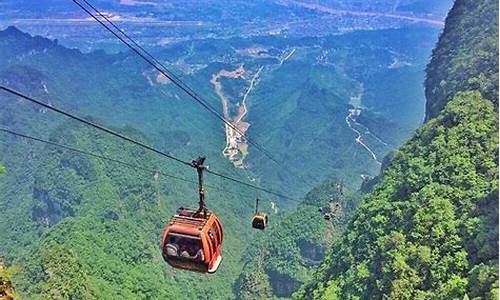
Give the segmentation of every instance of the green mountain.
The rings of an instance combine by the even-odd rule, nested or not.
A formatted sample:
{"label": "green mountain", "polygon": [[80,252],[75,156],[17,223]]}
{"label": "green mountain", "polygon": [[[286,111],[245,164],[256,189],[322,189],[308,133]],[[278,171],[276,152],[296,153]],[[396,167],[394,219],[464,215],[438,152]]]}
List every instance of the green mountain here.
{"label": "green mountain", "polygon": [[[201,293],[214,297],[222,298],[231,293],[230,286],[225,283],[239,274],[240,270],[234,260],[237,256],[229,254],[224,257],[227,261],[216,277],[174,271],[166,267],[158,247],[158,239],[173,209],[183,204],[195,203],[195,184],[178,182],[166,177],[155,178],[152,173],[132,169],[50,146],[31,144],[31,153],[26,165],[16,164],[8,171],[18,175],[20,168],[28,169],[27,164],[33,164],[33,174],[26,174],[23,180],[32,182],[32,188],[27,190],[16,188],[20,201],[2,204],[2,209],[5,213],[2,225],[18,229],[2,232],[3,248],[9,259],[16,257],[15,264],[21,269],[15,280],[20,294],[26,298],[55,299],[91,299],[95,298],[116,299],[154,298],[161,299],[175,299],[185,297],[196,297]],[[71,123],[65,123],[54,130],[49,139],[55,142],[66,144],[77,144],[88,151],[110,156],[119,152],[124,160],[133,164],[162,169],[163,162],[141,149],[112,140],[107,136]],[[242,246],[232,229],[250,233],[244,224],[238,225],[237,218],[224,217],[228,233],[225,243],[227,253],[240,253]],[[2,182],[4,193],[10,193],[19,177]],[[119,129],[122,133],[147,141],[139,132],[129,129]],[[191,189],[194,201],[185,201],[181,195],[189,194]],[[219,212],[231,217],[229,208],[218,207]],[[178,282],[192,286],[188,292]],[[25,146],[14,149],[20,153],[27,150]],[[211,197],[221,196],[215,190],[211,190]]]}
{"label": "green mountain", "polygon": [[[350,216],[356,205],[359,195],[345,190],[346,196],[336,198],[336,192],[338,180],[330,179],[312,190],[307,194],[303,202],[296,210],[284,213],[282,217],[256,238],[248,248],[243,259],[244,266],[243,271],[235,285],[236,294],[239,299],[255,299],[277,297],[289,298],[303,283],[311,279],[315,268],[324,260],[326,251],[333,240],[338,237],[343,228],[342,224]],[[317,211],[320,206],[331,212],[331,220],[323,220],[323,214]]]}
{"label": "green mountain", "polygon": [[[57,41],[27,34],[12,27],[0,32],[0,82],[108,126],[186,160],[201,154],[209,156],[209,165],[232,176],[272,188],[296,198],[300,204],[282,199],[264,197],[271,226],[262,232],[249,228],[255,193],[207,175],[209,205],[224,222],[224,262],[215,276],[176,271],[164,264],[157,244],[166,222],[178,206],[196,204],[195,184],[147,172],[3,134],[0,141],[0,160],[6,164],[6,176],[0,177],[0,241],[0,254],[20,271],[13,277],[18,294],[29,299],[223,299],[288,298],[306,283],[296,296],[343,297],[361,295],[375,247],[368,242],[380,235],[384,249],[394,244],[394,254],[397,259],[390,268],[398,269],[408,254],[419,263],[415,271],[409,267],[396,274],[410,274],[412,283],[430,273],[446,292],[462,294],[472,286],[478,288],[471,296],[489,292],[496,278],[490,273],[496,262],[489,241],[499,229],[486,230],[495,214],[493,194],[483,195],[491,189],[498,167],[490,156],[495,147],[489,136],[498,125],[491,108],[478,94],[462,94],[447,106],[445,115],[428,123],[392,160],[383,161],[384,174],[379,185],[357,210],[362,195],[356,189],[365,178],[378,174],[382,158],[409,137],[421,121],[423,113],[423,70],[438,30],[411,25],[399,27],[311,37],[266,35],[195,39],[155,48],[155,54],[216,107],[222,106],[210,80],[213,75],[245,67],[245,78],[220,78],[220,84],[234,114],[253,77],[257,81],[248,101],[249,135],[273,153],[293,171],[277,168],[250,146],[249,169],[236,169],[222,154],[225,137],[221,123],[180,93],[173,85],[128,52],[111,54],[100,51],[86,53],[61,46]],[[17,98],[1,93],[0,124],[9,128],[171,174],[194,180],[192,172],[106,135],[101,134]],[[420,222],[414,237],[408,233],[413,223],[401,230],[400,212],[410,217],[417,210]],[[440,221],[433,243],[424,241],[425,230]],[[336,279],[344,274],[331,261],[356,268],[348,278]],[[331,201],[339,181],[347,185],[343,199]],[[454,237],[443,251],[432,248],[445,235]],[[324,220],[317,208],[328,207],[335,212],[331,220]],[[428,210],[419,210],[422,203],[448,210],[431,215]],[[339,253],[355,253],[357,259],[338,259]],[[374,210],[367,203],[381,209],[380,217],[367,218]],[[464,169],[451,178],[446,175],[458,165]],[[469,152],[468,136],[479,145]],[[378,281],[387,285],[392,279],[386,276]],[[435,140],[435,149],[427,150],[427,145]],[[468,202],[462,201],[464,194],[473,198]],[[365,285],[365,293],[377,290]],[[445,262],[440,261],[442,252],[447,254]],[[386,236],[381,233],[386,227],[391,233]],[[454,188],[455,180],[464,186]],[[475,251],[481,255],[467,257]]]}
{"label": "green mountain", "polygon": [[[326,258],[310,281],[294,297],[301,299],[498,299],[498,146],[498,96],[494,91],[498,77],[498,47],[496,42],[498,33],[498,4],[490,1],[469,1],[458,0],[451,12],[427,70],[426,90],[428,95],[428,122],[421,127],[410,141],[403,145],[394,155],[372,192],[364,198],[340,238],[335,241]],[[464,42],[475,46],[465,50]]]}
{"label": "green mountain", "polygon": [[457,0],[448,15],[446,25],[437,45],[433,52],[431,62],[427,67],[427,73],[425,88],[427,101],[426,108],[426,119],[436,117],[446,104],[458,91],[475,90],[480,91],[483,96],[498,106],[498,42],[498,3],[494,1],[477,1]]}
{"label": "green mountain", "polygon": [[[220,214],[225,226],[225,262],[215,277],[177,271],[167,267],[160,254],[159,239],[166,223],[178,206],[195,206],[197,202],[196,184],[179,182],[163,176],[156,180],[153,172],[140,171],[2,133],[0,146],[1,160],[6,165],[6,174],[0,178],[0,209],[2,216],[0,223],[0,255],[20,270],[14,279],[18,293],[22,298],[41,299],[87,298],[120,299],[152,298],[161,299],[196,298],[201,294],[214,298],[224,298],[232,294],[231,284],[241,272],[238,262],[246,243],[238,238],[240,233],[250,239],[253,233],[246,222],[241,222],[241,218],[248,219],[252,216],[254,195],[241,193],[239,188],[207,176],[208,204]],[[161,92],[148,84],[141,72],[144,67],[120,54],[108,55],[101,51],[87,54],[60,46],[56,42],[22,33],[13,27],[0,32],[0,79],[2,83],[84,116],[90,114],[92,119],[126,134],[188,159],[203,153],[210,157],[209,165],[215,165],[231,176],[244,179],[220,154],[217,141],[223,139],[218,122],[210,118],[179,117],[181,111],[197,115],[204,114],[201,108],[176,96],[168,86]],[[8,128],[135,164],[194,180],[194,173],[107,135],[103,135],[12,96],[1,93],[0,124]],[[205,128],[205,134],[199,134],[199,128]],[[159,127],[160,120],[169,120]],[[170,95],[167,102],[163,93]],[[135,75],[125,75],[132,70]]]}
{"label": "green mountain", "polygon": [[[352,33],[322,38],[254,38],[252,42],[238,38],[227,40],[203,40],[165,48],[158,54],[171,57],[184,79],[204,93],[212,105],[219,107],[221,102],[214,94],[210,75],[245,64],[250,77],[263,66],[257,87],[249,97],[250,134],[301,175],[309,178],[306,184],[291,176],[289,171],[275,167],[250,146],[249,170],[236,169],[222,154],[225,137],[221,124],[167,82],[160,80],[155,72],[127,52],[110,54],[100,51],[86,53],[61,46],[57,41],[27,34],[13,27],[0,32],[0,82],[56,106],[89,118],[187,160],[203,153],[209,157],[208,164],[214,169],[246,181],[256,177],[255,183],[284,192],[300,200],[306,191],[326,178],[338,175],[350,190],[363,180],[360,175],[374,175],[380,167],[367,150],[358,144],[355,128],[377,155],[382,156],[406,138],[417,125],[422,105],[423,92],[410,83],[423,79],[423,63],[437,30],[425,28],[407,28]],[[0,158],[8,171],[0,179],[2,219],[0,223],[0,253],[9,264],[20,268],[14,279],[19,295],[29,299],[94,298],[198,298],[202,295],[211,298],[232,298],[240,295],[236,287],[245,282],[253,267],[257,252],[272,260],[267,269],[270,287],[289,295],[311,277],[312,270],[323,258],[329,243],[340,230],[331,224],[310,222],[305,217],[322,219],[316,209],[327,202],[323,187],[315,190],[316,200],[308,196],[303,211],[287,212],[296,202],[263,195],[266,211],[272,201],[278,212],[271,212],[270,233],[255,232],[249,227],[256,193],[207,175],[209,206],[221,216],[225,229],[224,262],[217,275],[211,277],[173,270],[163,262],[158,248],[159,238],[165,223],[178,206],[196,205],[195,185],[166,178],[155,179],[152,172],[144,172],[1,133]],[[108,136],[96,133],[49,111],[1,92],[0,124],[13,130],[29,134],[190,179],[195,179],[193,172]],[[390,87],[394,93],[382,98],[403,112],[392,119],[393,110],[384,110],[383,101],[375,101],[389,87],[363,84],[380,76],[394,77],[399,75],[406,84]],[[300,234],[273,246],[271,253],[255,244],[270,234],[271,238],[294,234],[295,219],[304,220],[306,226]],[[359,120],[345,121],[353,106],[349,101],[363,92],[368,96]],[[235,103],[245,83],[223,79],[223,91]],[[293,244],[294,274],[282,267],[289,254],[274,251]],[[257,42],[266,54],[256,58],[247,54]],[[396,95],[407,90],[412,101],[401,101]],[[280,288],[288,276],[294,280],[292,286]],[[355,206],[355,199],[347,197],[346,210]],[[411,47],[411,42],[425,41],[422,48]],[[232,56],[229,60],[219,54],[226,51]],[[283,55],[289,55],[293,53],[285,63]],[[387,143],[375,139],[380,135]],[[322,233],[330,234],[318,241]]]}

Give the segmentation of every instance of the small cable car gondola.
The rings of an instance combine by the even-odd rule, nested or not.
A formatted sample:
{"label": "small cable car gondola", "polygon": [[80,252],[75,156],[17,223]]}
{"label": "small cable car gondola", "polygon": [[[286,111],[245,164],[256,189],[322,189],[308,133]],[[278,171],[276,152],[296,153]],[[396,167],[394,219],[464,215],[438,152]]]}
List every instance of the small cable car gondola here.
{"label": "small cable car gondola", "polygon": [[181,269],[206,273],[215,273],[219,267],[222,260],[223,229],[222,224],[216,215],[206,208],[203,185],[203,171],[206,167],[203,165],[205,158],[201,157],[191,163],[197,169],[199,184],[199,209],[179,208],[168,224],[161,239],[162,254],[165,261],[172,267]]}
{"label": "small cable car gondola", "polygon": [[252,219],[252,226],[253,228],[262,230],[266,228],[268,222],[268,218],[267,214],[263,212],[259,212],[258,209],[259,200],[257,197],[256,202],[256,209],[254,217]]}

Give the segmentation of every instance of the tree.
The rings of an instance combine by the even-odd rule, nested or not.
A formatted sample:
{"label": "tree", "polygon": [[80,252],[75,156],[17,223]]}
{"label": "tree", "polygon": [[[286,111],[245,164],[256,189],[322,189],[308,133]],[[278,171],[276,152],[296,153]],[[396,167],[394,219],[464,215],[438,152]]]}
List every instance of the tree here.
{"label": "tree", "polygon": [[341,299],[444,299],[462,299],[466,294],[472,299],[487,299],[498,293],[498,239],[492,235],[498,232],[498,160],[498,117],[491,102],[484,100],[478,92],[458,93],[447,105],[438,117],[427,122],[412,139],[399,149],[372,193],[365,198],[349,223],[340,241],[333,246],[331,253],[313,277],[312,281],[296,294],[296,298],[309,298],[320,299],[333,291]]}
{"label": "tree", "polygon": [[17,271],[17,269],[13,267],[6,267],[4,262],[2,258],[0,258],[0,300],[13,300],[18,299],[15,290],[14,286],[12,282],[12,277]]}

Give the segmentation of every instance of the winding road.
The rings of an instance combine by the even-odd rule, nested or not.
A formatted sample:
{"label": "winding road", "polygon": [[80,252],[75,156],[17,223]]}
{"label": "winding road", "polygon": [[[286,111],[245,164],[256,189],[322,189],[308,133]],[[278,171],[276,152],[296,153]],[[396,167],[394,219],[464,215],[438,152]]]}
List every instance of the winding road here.
{"label": "winding road", "polygon": [[222,84],[219,80],[220,77],[233,78],[233,79],[242,78],[246,72],[242,64],[240,67],[233,71],[221,70],[218,74],[213,74],[210,82],[214,85],[215,92],[221,100],[223,108],[223,113],[225,118],[231,121],[234,126],[239,129],[239,132],[226,124],[225,126],[226,138],[226,145],[223,151],[223,155],[227,157],[236,167],[245,168],[243,161],[248,152],[248,147],[247,142],[244,136],[250,125],[248,122],[243,121],[248,112],[247,103],[247,98],[256,85],[260,74],[264,67],[262,65],[253,76],[247,89],[244,94],[241,102],[238,106],[238,113],[233,119],[230,115],[229,107],[230,103],[228,98],[224,94],[222,88]]}
{"label": "winding road", "polygon": [[236,123],[238,123],[242,121],[242,120],[246,115],[248,111],[246,103],[247,98],[250,93],[253,89],[258,78],[260,73],[264,67],[262,66],[261,66],[251,80],[250,84],[247,90],[244,95],[241,105],[239,109],[239,114],[235,120]]}
{"label": "winding road", "polygon": [[363,141],[361,132],[352,126],[351,121],[355,123],[357,123],[354,118],[359,112],[359,109],[350,109],[349,112],[348,116],[346,116],[345,120],[349,128],[354,131],[357,135],[357,137],[355,141],[367,150],[378,165],[382,165],[382,164],[378,159],[376,155],[372,149],[367,145]]}

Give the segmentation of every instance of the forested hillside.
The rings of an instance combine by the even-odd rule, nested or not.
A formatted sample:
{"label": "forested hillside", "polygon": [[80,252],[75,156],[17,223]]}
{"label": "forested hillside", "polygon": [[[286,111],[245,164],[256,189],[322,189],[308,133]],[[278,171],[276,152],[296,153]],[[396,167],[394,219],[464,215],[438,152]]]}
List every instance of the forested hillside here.
{"label": "forested hillside", "polygon": [[484,1],[456,0],[446,20],[446,26],[432,55],[431,62],[428,66],[425,87],[427,101],[426,108],[426,118],[429,119],[437,116],[447,103],[458,91],[479,90],[485,98],[494,102],[498,108],[498,29],[498,1]]}
{"label": "forested hillside", "polygon": [[[126,167],[58,148],[16,138],[22,144],[29,143],[30,149],[36,149],[36,155],[30,153],[25,158],[34,165],[35,173],[23,179],[33,182],[32,195],[27,194],[22,188],[17,192],[25,198],[25,202],[1,204],[6,216],[4,226],[16,225],[17,231],[2,232],[3,246],[9,259],[16,258],[15,263],[20,271],[15,278],[16,286],[23,297],[46,299],[131,299],[142,298],[175,299],[182,297],[196,297],[201,293],[220,298],[230,293],[229,285],[223,283],[240,272],[233,255],[226,255],[226,263],[217,276],[200,280],[203,275],[175,271],[167,268],[157,247],[159,238],[173,207],[179,206],[179,191],[193,189],[193,200],[195,184],[175,181],[168,177],[156,176],[151,172]],[[48,139],[61,144],[76,144],[88,151],[108,156],[119,153],[122,159],[133,165],[143,165],[154,169],[162,164],[155,157],[141,149],[110,140],[106,136],[68,122],[55,129]],[[226,240],[226,250],[238,252],[239,243],[232,233]],[[141,133],[129,128],[116,130],[145,141]],[[182,291],[176,282],[191,282],[192,290]],[[16,178],[7,180],[7,188],[3,191],[11,193],[13,183]],[[236,224],[229,218],[225,218],[228,228],[237,228]],[[26,150],[26,145],[13,149],[20,155]],[[12,172],[18,173],[22,165],[12,165]],[[213,196],[217,195],[216,190],[211,190]]]}
{"label": "forested hillside", "polygon": [[[16,272],[15,268],[5,266],[4,258],[0,257],[0,299],[10,300],[18,298],[15,293],[15,289],[12,282],[12,275]],[[4,175],[5,170],[4,166],[0,162],[0,176]]]}
{"label": "forested hillside", "polygon": [[[242,270],[237,263],[245,245],[236,237],[243,232],[251,239],[251,228],[239,221],[235,212],[246,218],[251,218],[253,196],[242,195],[236,186],[225,186],[207,175],[208,193],[208,204],[222,215],[226,230],[224,263],[216,277],[201,281],[202,275],[176,271],[167,267],[159,251],[159,238],[167,220],[178,206],[195,206],[197,201],[195,184],[176,181],[161,175],[155,180],[153,172],[145,172],[9,135],[2,132],[0,146],[1,160],[5,164],[6,174],[0,178],[0,209],[2,216],[0,223],[0,255],[5,256],[7,264],[16,266],[20,271],[13,277],[18,293],[24,298],[57,299],[73,297],[93,299],[98,295],[105,299],[169,298],[192,297],[202,294],[219,299],[231,294],[231,284]],[[200,107],[176,98],[169,85],[161,93],[140,74],[143,68],[122,54],[110,55],[100,52],[86,54],[59,46],[57,42],[23,33],[13,27],[0,32],[0,79],[1,83],[110,127],[174,154],[189,158],[203,153],[210,157],[209,164],[218,166],[234,176],[239,176],[219,153],[217,140],[221,135],[218,122],[209,118],[179,118],[181,110],[196,115],[203,114]],[[195,174],[130,145],[82,127],[54,113],[2,93],[0,115],[2,127],[76,147],[84,150],[194,180]],[[176,120],[166,125],[157,125],[162,120]],[[178,285],[191,287],[188,291],[181,290]],[[205,135],[199,135],[200,128],[206,128]],[[236,194],[239,201],[230,201]],[[216,145],[207,148],[200,145]]]}
{"label": "forested hillside", "polygon": [[[495,109],[498,97],[495,91],[498,77],[498,48],[496,42],[498,31],[498,5],[491,1],[458,0],[452,10],[428,68],[426,87],[428,95],[428,122],[419,129],[413,138],[397,151],[371,194],[364,198],[343,235],[332,246],[331,251],[310,282],[294,295],[300,299],[381,299],[385,297],[392,299],[498,299],[498,116]],[[480,47],[487,45],[491,48],[465,50],[468,44]]]}
{"label": "forested hillside", "polygon": [[[100,51],[86,53],[61,46],[58,41],[31,35],[11,27],[0,32],[0,83],[136,138],[186,160],[202,154],[207,156],[210,167],[237,178],[277,190],[301,201],[305,192],[329,176],[339,176],[351,190],[366,176],[376,174],[379,165],[368,149],[381,157],[406,138],[421,118],[423,93],[415,83],[423,78],[423,65],[438,31],[427,28],[411,28],[364,31],[322,38],[279,39],[275,37],[187,42],[162,48],[160,55],[174,60],[176,70],[202,94],[211,95],[215,91],[210,81],[212,75],[244,64],[250,78],[263,66],[256,90],[250,93],[249,108],[250,134],[294,171],[305,172],[308,183],[301,182],[287,170],[276,167],[250,146],[249,169],[236,169],[222,154],[225,136],[219,120],[208,116],[201,106],[183,96],[173,85],[127,52],[111,54]],[[209,277],[171,269],[161,259],[158,240],[165,223],[177,207],[196,205],[195,186],[142,172],[17,137],[1,132],[0,158],[9,172],[0,179],[2,219],[0,223],[0,256],[4,254],[7,264],[19,267],[19,272],[14,277],[18,294],[27,298],[97,298],[196,298],[202,295],[212,298],[243,297],[251,283],[262,256],[266,268],[261,274],[272,295],[289,296],[311,277],[312,271],[322,260],[329,243],[341,231],[323,220],[317,208],[327,203],[330,192],[321,187],[309,195],[298,211],[286,212],[298,203],[261,194],[271,217],[270,231],[254,232],[249,225],[256,193],[207,175],[209,206],[221,217],[225,230],[223,263],[216,276]],[[0,118],[2,127],[162,171],[194,180],[193,172],[112,138],[81,127],[59,115],[2,92]],[[237,102],[246,82],[223,79],[223,91]],[[388,86],[364,83],[382,77],[399,79],[400,85]],[[255,43],[262,44],[262,58],[246,53],[255,47]],[[350,114],[354,106],[363,111],[357,120]],[[207,97],[216,108],[221,104],[216,97]],[[356,204],[348,198],[345,209],[349,210]],[[399,94],[410,94],[409,99],[400,100]],[[278,213],[269,208],[272,201]]]}
{"label": "forested hillside", "polygon": [[[360,196],[350,191],[343,191],[346,195],[340,197],[336,195],[339,182],[337,179],[329,179],[309,192],[302,203],[294,211],[285,213],[276,221],[272,219],[270,227],[258,235],[248,248],[243,260],[245,263],[243,271],[234,287],[238,299],[257,299],[275,296],[289,298],[305,282],[309,281],[315,268],[321,263],[331,242],[342,232],[345,220],[349,218],[356,205],[356,200]],[[317,210],[321,207],[331,213],[331,220],[325,220],[322,213]]]}
{"label": "forested hillside", "polygon": [[[186,161],[204,154],[211,169],[285,195],[267,194],[206,174],[207,202],[224,224],[223,262],[216,274],[210,276],[171,268],[164,263],[158,241],[168,220],[177,207],[197,205],[196,184],[193,170],[71,120],[1,91],[0,126],[123,161],[138,168],[1,132],[0,136],[0,223],[0,264],[4,258],[8,268],[0,267],[0,281],[8,282],[3,289],[27,299],[240,299],[284,298],[355,299],[383,298],[414,299],[488,298],[498,294],[498,224],[498,150],[495,81],[498,77],[497,36],[497,4],[458,0],[427,70],[428,121],[401,150],[382,159],[414,133],[424,115],[424,71],[441,23],[432,16],[432,5],[420,1],[386,2],[395,11],[424,11],[433,26],[398,18],[343,15],[317,19],[314,10],[262,1],[248,3],[252,10],[218,3],[200,15],[195,2],[177,1],[153,8],[153,12],[125,16],[109,14],[174,73],[231,120],[246,126],[248,135],[281,162],[277,166],[252,144],[243,146],[247,157],[238,169],[223,155],[228,137],[222,122],[176,88],[171,81],[118,44],[112,36],[99,40],[103,33],[75,9],[51,7],[50,18],[31,25],[50,38],[30,35],[4,22],[10,27],[0,32],[0,83],[146,143]],[[255,196],[263,199],[261,208],[270,215],[270,224],[263,232],[250,228]],[[146,11],[150,1],[95,1],[106,10],[117,6]],[[112,52],[71,49],[61,45],[72,37],[95,49],[112,41]],[[48,15],[20,10],[24,2],[6,6],[27,20]],[[55,31],[42,22],[57,19],[59,11],[69,18]],[[365,198],[357,189],[364,181],[363,192],[372,191]],[[382,165],[384,171],[374,180],[366,180],[376,175]],[[155,11],[169,14],[155,20]],[[346,184],[340,198],[338,182]],[[331,211],[331,219],[324,219],[323,211]],[[331,34],[330,25],[342,29]],[[184,178],[178,181],[168,174]]]}

